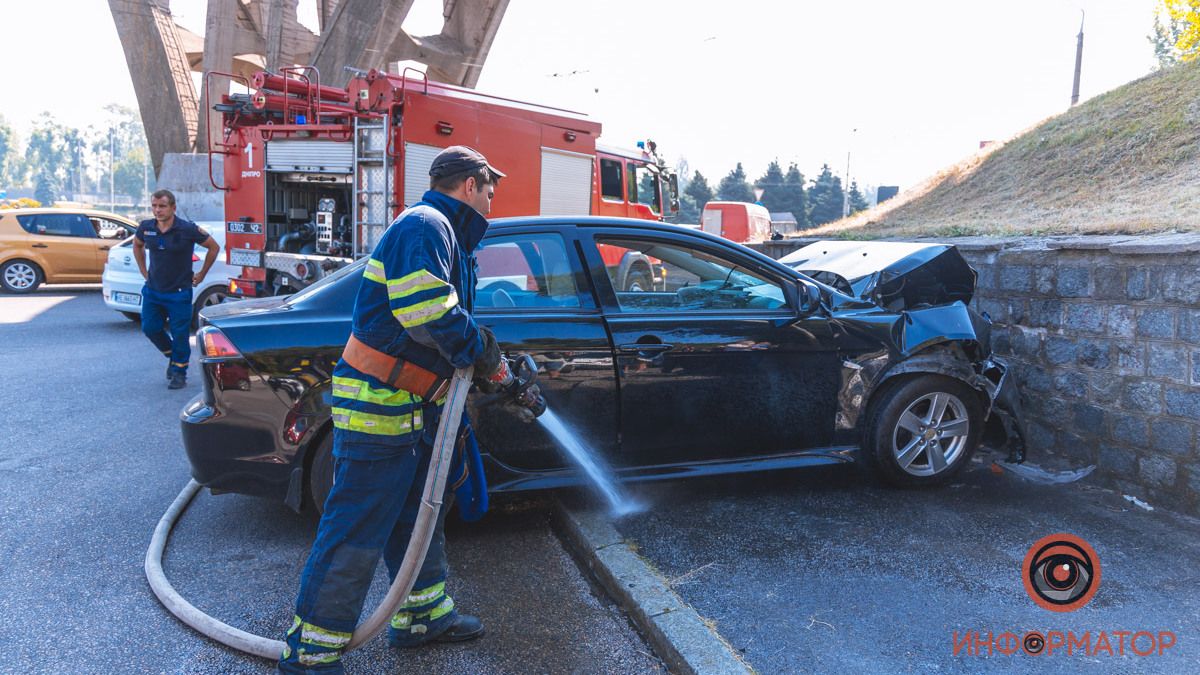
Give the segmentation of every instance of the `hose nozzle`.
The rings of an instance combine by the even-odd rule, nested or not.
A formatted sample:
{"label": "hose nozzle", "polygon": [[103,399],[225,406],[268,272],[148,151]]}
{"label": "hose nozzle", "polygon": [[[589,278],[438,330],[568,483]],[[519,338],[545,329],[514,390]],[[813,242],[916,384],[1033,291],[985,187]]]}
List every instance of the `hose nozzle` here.
{"label": "hose nozzle", "polygon": [[530,421],[545,412],[546,404],[536,383],[538,368],[532,357],[526,353],[512,359],[502,357],[499,371],[488,380],[495,389],[496,393],[481,402],[480,405],[489,405],[496,402],[506,400],[531,412],[532,416],[524,421]]}

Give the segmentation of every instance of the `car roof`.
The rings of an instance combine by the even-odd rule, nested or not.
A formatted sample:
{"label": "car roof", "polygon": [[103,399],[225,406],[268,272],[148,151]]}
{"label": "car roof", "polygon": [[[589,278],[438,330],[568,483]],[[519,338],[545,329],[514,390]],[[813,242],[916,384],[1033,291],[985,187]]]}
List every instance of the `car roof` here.
{"label": "car roof", "polygon": [[489,232],[524,227],[549,226],[561,226],[581,228],[609,228],[630,230],[630,234],[643,233],[654,233],[682,235],[691,239],[699,239],[753,256],[772,267],[788,273],[793,277],[796,273],[794,269],[754,249],[702,230],[652,220],[618,217],[594,216],[521,216],[500,218],[490,221]]}
{"label": "car roof", "polygon": [[[677,225],[660,221],[634,218],[582,215],[578,216],[518,216],[499,218],[490,221],[490,228],[506,228],[524,226],[553,225],[558,226],[625,228],[632,230],[695,234],[699,231]],[[734,242],[701,231],[699,233],[713,240],[728,243]]]}
{"label": "car roof", "polygon": [[50,214],[79,214],[87,216],[99,216],[112,218],[135,224],[137,221],[131,218],[110,212],[96,209],[84,208],[33,207],[27,207],[25,208],[4,209],[0,210],[0,214],[23,215]]}

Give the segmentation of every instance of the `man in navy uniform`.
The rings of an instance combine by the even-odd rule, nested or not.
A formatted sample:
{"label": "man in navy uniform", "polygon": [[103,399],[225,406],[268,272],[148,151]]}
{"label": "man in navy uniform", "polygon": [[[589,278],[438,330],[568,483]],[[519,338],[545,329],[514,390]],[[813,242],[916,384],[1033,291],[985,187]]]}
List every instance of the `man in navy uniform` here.
{"label": "man in navy uniform", "polygon": [[[192,318],[192,288],[202,282],[214,262],[220,246],[200,227],[175,215],[176,206],[174,194],[166,189],[153,192],[151,201],[154,218],[141,222],[135,235],[134,258],[146,283],[142,290],[141,320],[143,332],[168,359],[167,376],[169,389],[180,389],[186,386],[186,374],[190,358],[189,334]],[[193,275],[192,266],[194,245],[202,245],[207,251],[201,270]],[[147,266],[145,251],[149,251],[149,270]]]}

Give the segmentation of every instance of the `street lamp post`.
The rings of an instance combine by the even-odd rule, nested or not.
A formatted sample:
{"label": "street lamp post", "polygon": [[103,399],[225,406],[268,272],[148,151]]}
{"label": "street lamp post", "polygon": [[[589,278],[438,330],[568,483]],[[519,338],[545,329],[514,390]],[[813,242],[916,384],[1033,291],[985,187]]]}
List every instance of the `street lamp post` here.
{"label": "street lamp post", "polygon": [[848,145],[846,167],[843,185],[843,209],[842,218],[848,217],[849,213],[849,187],[850,163],[851,151],[850,146],[852,146],[853,139],[857,129],[854,127],[851,131],[850,142]]}
{"label": "street lamp post", "polygon": [[1084,36],[1083,31],[1085,14],[1081,9],[1081,23],[1079,32],[1077,36],[1077,47],[1074,72],[1071,102],[1071,106],[1077,105],[1079,98],[1080,80],[1083,45]]}
{"label": "street lamp post", "polygon": [[114,178],[114,130],[110,127],[110,178],[109,182],[110,192],[110,210],[115,212],[115,201]]}

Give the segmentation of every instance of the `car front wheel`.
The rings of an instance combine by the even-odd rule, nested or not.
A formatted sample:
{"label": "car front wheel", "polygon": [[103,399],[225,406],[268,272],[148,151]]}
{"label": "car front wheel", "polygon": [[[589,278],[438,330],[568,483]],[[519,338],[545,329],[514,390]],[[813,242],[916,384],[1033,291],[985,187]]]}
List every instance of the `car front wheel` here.
{"label": "car front wheel", "polygon": [[20,294],[33,292],[39,287],[43,279],[41,270],[36,264],[25,260],[10,260],[0,267],[0,283],[7,292]]}
{"label": "car front wheel", "polygon": [[964,383],[947,377],[932,375],[921,375],[887,387],[874,402],[866,430],[866,451],[870,453],[886,481],[899,486],[916,487],[940,485],[950,481],[967,465],[979,442],[983,424],[983,410],[979,395]]}

